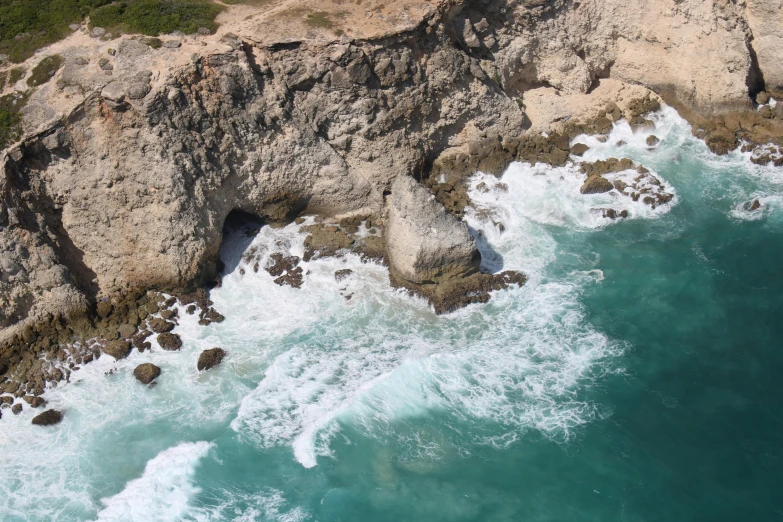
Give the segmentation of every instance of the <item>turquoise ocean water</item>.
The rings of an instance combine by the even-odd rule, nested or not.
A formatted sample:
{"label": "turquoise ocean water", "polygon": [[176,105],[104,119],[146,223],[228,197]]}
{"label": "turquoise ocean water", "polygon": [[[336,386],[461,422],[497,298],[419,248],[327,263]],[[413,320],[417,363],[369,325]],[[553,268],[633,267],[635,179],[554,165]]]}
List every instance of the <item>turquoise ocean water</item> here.
{"label": "turquoise ocean water", "polygon": [[[654,210],[615,194],[581,196],[578,169],[512,165],[501,180],[478,173],[472,185],[485,181],[490,192],[472,191],[477,207],[466,219],[479,236],[487,268],[524,270],[531,279],[526,287],[497,293],[490,302],[438,318],[425,303],[389,289],[385,268],[350,257],[309,262],[303,289],[276,286],[265,271],[254,272],[241,253],[254,246],[262,264],[275,250],[301,255],[303,237],[296,226],[263,231],[251,242],[241,233],[231,236],[223,251],[228,273],[212,297],[227,321],[202,328],[182,310],[178,330],[186,342],[182,352],[135,353],[120,363],[105,357],[75,373],[71,383],[46,392],[50,405],[67,410],[63,424],[46,430],[30,425],[32,410],[0,419],[0,516],[1,520],[250,521],[783,521],[783,306],[783,170],[752,165],[744,155],[712,156],[671,108],[656,115],[658,146],[651,149],[623,123],[617,126],[606,144],[584,137],[591,148],[585,158],[629,157],[653,170],[676,195],[672,204]],[[219,368],[199,375],[194,366],[201,349],[222,346],[230,355]],[[132,368],[148,360],[164,369],[156,387],[148,389],[133,380]],[[631,212],[628,220],[609,221],[594,209],[610,207]],[[346,267],[354,273],[337,283],[333,272]],[[759,198],[761,211],[745,211],[745,203]]]}

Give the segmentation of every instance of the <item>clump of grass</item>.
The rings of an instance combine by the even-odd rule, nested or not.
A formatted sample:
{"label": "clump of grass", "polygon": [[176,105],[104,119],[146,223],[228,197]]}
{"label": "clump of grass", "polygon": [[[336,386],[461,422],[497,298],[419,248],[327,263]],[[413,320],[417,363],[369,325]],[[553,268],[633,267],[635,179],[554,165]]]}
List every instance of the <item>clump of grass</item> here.
{"label": "clump of grass", "polygon": [[26,69],[23,67],[16,67],[10,70],[9,77],[9,84],[12,85],[16,83],[23,78],[26,73]]}
{"label": "clump of grass", "polygon": [[27,80],[27,84],[32,87],[41,85],[49,81],[56,73],[63,64],[64,60],[61,55],[53,55],[43,59],[39,64],[34,67],[30,76]]}
{"label": "clump of grass", "polygon": [[102,27],[113,32],[133,32],[153,36],[179,31],[190,34],[197,32],[199,28],[204,27],[213,32],[217,26],[214,19],[221,10],[220,6],[207,0],[123,0],[94,9],[90,15],[90,24],[94,27]]}
{"label": "clump of grass", "polygon": [[305,22],[306,24],[312,27],[330,29],[333,27],[333,23],[329,17],[329,13],[322,11],[310,13],[306,16]]}
{"label": "clump of grass", "polygon": [[27,101],[29,97],[30,91],[23,93],[15,93],[0,97],[0,150],[4,148],[18,139],[21,134],[21,126],[22,120],[20,111]]}
{"label": "clump of grass", "polygon": [[6,83],[7,74],[4,72],[0,72],[0,93],[4,90]]}
{"label": "clump of grass", "polygon": [[72,33],[69,24],[80,23],[89,15],[93,27],[99,26],[115,32],[136,32],[151,36],[169,33],[178,30],[188,33],[194,33],[202,26],[214,31],[216,27],[214,20],[222,8],[210,0],[17,0],[0,0],[0,54],[8,54],[11,61],[18,63],[33,55],[35,51]]}

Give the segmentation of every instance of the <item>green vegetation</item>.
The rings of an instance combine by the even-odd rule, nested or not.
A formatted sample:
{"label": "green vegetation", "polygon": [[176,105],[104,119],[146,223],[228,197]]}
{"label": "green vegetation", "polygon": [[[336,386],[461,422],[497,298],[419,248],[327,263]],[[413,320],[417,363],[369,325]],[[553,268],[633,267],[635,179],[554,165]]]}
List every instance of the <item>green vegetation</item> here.
{"label": "green vegetation", "polygon": [[55,74],[63,64],[64,60],[60,55],[53,55],[42,59],[40,63],[33,68],[31,75],[27,80],[27,84],[32,87],[41,85],[49,81]]}
{"label": "green vegetation", "polygon": [[329,29],[333,28],[333,23],[329,17],[329,13],[321,11],[308,14],[305,20],[308,26]]}
{"label": "green vegetation", "polygon": [[136,32],[151,36],[168,33],[178,30],[187,33],[195,33],[202,26],[214,31],[216,27],[214,20],[221,8],[211,0],[122,0],[114,2],[110,0],[0,0],[0,54],[8,54],[11,61],[19,63],[29,57],[38,49],[61,39],[71,33],[70,24],[80,23],[89,15],[93,27],[98,26],[114,32]]}
{"label": "green vegetation", "polygon": [[94,27],[102,27],[112,32],[140,33],[151,36],[179,31],[189,34],[196,33],[201,26],[213,32],[217,26],[213,21],[222,8],[208,0],[123,0],[94,9],[90,15],[90,24]]}
{"label": "green vegetation", "polygon": [[9,84],[12,85],[22,79],[26,73],[26,69],[23,67],[15,67],[10,71],[9,78]]}
{"label": "green vegetation", "polygon": [[0,97],[0,149],[4,148],[11,143],[18,139],[21,132],[21,116],[20,111],[29,97],[30,91],[23,93],[14,93],[6,96]]}
{"label": "green vegetation", "polygon": [[0,92],[5,89],[7,75],[5,72],[0,72]]}

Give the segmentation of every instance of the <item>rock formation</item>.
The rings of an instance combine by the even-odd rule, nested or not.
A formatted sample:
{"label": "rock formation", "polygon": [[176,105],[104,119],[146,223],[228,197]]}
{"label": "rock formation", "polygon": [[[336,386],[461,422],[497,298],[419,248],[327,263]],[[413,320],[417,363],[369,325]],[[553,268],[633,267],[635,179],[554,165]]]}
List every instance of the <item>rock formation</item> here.
{"label": "rock formation", "polygon": [[57,424],[62,421],[63,417],[63,413],[59,411],[53,409],[49,409],[33,418],[31,424],[45,426]]}
{"label": "rock formation", "polygon": [[226,354],[224,350],[219,347],[205,350],[201,353],[197,362],[197,367],[198,371],[206,371],[216,366],[221,363]]}
{"label": "rock formation", "polygon": [[[215,36],[195,35],[155,49],[133,36],[107,41],[76,35],[29,59],[28,69],[57,51],[65,60],[53,79],[25,95],[23,138],[0,154],[0,365],[3,374],[22,364],[30,372],[38,355],[79,338],[81,361],[88,357],[89,339],[98,338],[112,355],[125,353],[126,338],[141,350],[149,346],[137,326],[161,306],[156,290],[186,295],[217,281],[223,224],[234,210],[252,214],[270,224],[288,223],[303,212],[336,220],[311,229],[310,251],[360,247],[338,222],[341,217],[362,215],[381,225],[387,214],[386,230],[366,237],[360,246],[371,257],[383,257],[386,237],[392,282],[429,297],[438,311],[486,299],[486,291],[523,280],[522,276],[480,274],[478,254],[465,227],[442,208],[459,217],[468,203],[463,180],[476,169],[499,174],[514,158],[561,165],[569,161],[570,139],[582,132],[604,133],[622,116],[640,129],[649,123],[642,114],[657,107],[659,98],[677,107],[716,152],[728,152],[745,140],[754,146],[783,137],[783,115],[755,110],[753,97],[765,89],[775,96],[783,84],[783,69],[776,55],[781,43],[780,0],[661,0],[452,0],[402,2],[397,26],[380,29],[375,22],[357,23],[340,37],[322,32],[282,34],[274,13],[257,12],[252,23],[226,23]],[[148,321],[163,349],[179,349],[182,340],[168,331],[171,317]],[[223,320],[202,295],[182,304],[199,303],[201,324]],[[280,283],[301,285],[294,260],[280,260]],[[420,179],[436,197],[432,201],[412,179]],[[410,208],[412,200],[424,203],[425,216]]]}
{"label": "rock formation", "polygon": [[161,368],[151,363],[144,363],[137,366],[134,370],[133,374],[136,379],[143,384],[148,385],[158,377],[161,373]]}

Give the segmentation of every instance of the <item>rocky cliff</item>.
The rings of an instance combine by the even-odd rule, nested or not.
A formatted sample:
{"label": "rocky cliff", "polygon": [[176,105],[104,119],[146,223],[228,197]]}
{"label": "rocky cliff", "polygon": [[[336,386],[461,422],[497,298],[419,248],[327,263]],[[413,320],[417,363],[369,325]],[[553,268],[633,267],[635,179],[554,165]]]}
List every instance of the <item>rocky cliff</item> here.
{"label": "rocky cliff", "polygon": [[[97,40],[79,34],[30,59],[30,66],[56,51],[65,62],[49,82],[25,94],[24,137],[0,155],[0,329],[0,371],[14,366],[27,349],[36,353],[88,335],[104,335],[122,321],[138,324],[146,290],[188,293],[217,279],[222,227],[232,210],[252,214],[271,224],[285,223],[304,213],[338,221],[354,215],[371,216],[381,225],[391,211],[388,235],[392,242],[414,229],[398,214],[407,196],[399,196],[409,178],[424,182],[457,217],[467,203],[461,181],[476,168],[499,173],[513,159],[563,164],[569,159],[569,137],[582,132],[605,132],[613,119],[639,117],[645,106],[661,97],[682,110],[717,150],[734,148],[743,140],[762,143],[783,137],[783,117],[756,111],[755,96],[766,89],[777,93],[783,85],[783,66],[775,58],[782,32],[780,0],[661,0],[446,0],[439,2],[401,2],[399,24],[359,37],[310,30],[285,36],[259,30],[274,21],[273,14],[253,12],[241,23],[225,23],[215,36],[174,37],[157,50],[141,39]],[[472,277],[477,253],[470,237],[453,246],[456,258],[431,253],[425,243],[417,253],[390,246],[391,279],[413,290],[434,283],[450,262]],[[106,303],[112,303],[118,318],[107,323]],[[476,284],[483,291],[505,282]],[[24,79],[4,91],[22,90]]]}

